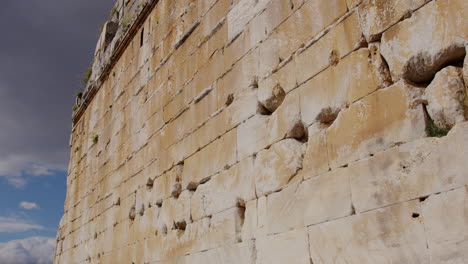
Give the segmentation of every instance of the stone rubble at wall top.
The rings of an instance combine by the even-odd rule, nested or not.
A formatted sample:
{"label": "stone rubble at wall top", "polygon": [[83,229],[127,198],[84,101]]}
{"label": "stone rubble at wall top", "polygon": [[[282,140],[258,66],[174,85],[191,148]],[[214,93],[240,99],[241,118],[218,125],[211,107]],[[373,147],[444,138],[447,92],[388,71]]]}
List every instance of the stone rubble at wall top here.
{"label": "stone rubble at wall top", "polygon": [[468,2],[464,0],[179,0],[126,0],[117,2],[98,42],[91,80],[74,119],[64,215],[58,231],[54,263],[203,264],[420,263],[464,263],[468,257],[468,95],[468,35]]}

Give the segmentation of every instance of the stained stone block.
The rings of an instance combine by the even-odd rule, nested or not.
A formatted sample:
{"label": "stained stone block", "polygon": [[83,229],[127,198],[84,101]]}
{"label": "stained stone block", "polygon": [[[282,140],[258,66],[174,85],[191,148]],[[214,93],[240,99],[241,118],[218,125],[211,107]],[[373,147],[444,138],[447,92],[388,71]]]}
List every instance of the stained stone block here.
{"label": "stained stone block", "polygon": [[424,226],[418,201],[412,201],[400,204],[353,216],[309,227],[309,239],[311,256],[313,263],[419,263],[429,263],[429,256],[425,238]]}
{"label": "stained stone block", "polygon": [[468,8],[468,4],[463,0],[456,0],[446,1],[439,0],[430,2],[420,9],[415,12],[411,17],[392,27],[383,33],[381,50],[383,55],[388,63],[393,79],[396,81],[402,78],[415,82],[426,82],[431,80],[437,71],[447,64],[455,61],[462,60],[465,55],[465,46],[467,45],[468,33],[468,25],[466,15]]}

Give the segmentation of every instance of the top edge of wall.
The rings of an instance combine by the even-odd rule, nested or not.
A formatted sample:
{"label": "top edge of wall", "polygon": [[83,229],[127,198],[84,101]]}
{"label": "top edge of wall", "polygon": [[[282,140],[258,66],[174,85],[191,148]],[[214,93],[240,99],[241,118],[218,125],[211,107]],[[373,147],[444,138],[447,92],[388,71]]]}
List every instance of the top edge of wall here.
{"label": "top edge of wall", "polygon": [[73,112],[72,119],[73,125],[78,122],[92,100],[101,86],[107,78],[111,70],[122,54],[125,49],[133,38],[142,24],[160,0],[117,0],[110,12],[109,17],[102,27],[102,31],[97,43],[92,64],[92,72],[81,97],[76,99],[76,105],[79,107]]}

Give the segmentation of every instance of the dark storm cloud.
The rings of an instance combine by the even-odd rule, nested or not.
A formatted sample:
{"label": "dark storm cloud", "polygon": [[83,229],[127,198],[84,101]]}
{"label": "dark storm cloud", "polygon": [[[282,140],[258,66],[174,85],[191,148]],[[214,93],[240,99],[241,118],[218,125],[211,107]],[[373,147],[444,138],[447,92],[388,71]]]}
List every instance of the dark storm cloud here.
{"label": "dark storm cloud", "polygon": [[11,183],[20,186],[25,183],[22,174],[39,175],[48,175],[55,169],[65,169],[68,158],[68,143],[71,124],[71,107],[74,102],[74,94],[83,87],[81,81],[84,72],[91,62],[99,33],[99,27],[105,20],[115,0],[3,0],[0,9],[0,24],[3,28],[0,32],[0,175],[8,178]]}

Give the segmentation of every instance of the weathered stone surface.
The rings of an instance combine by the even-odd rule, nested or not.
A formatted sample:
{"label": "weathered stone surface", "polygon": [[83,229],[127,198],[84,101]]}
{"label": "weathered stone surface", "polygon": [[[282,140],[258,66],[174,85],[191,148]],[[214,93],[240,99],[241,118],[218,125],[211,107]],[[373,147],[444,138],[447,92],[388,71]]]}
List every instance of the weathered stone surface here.
{"label": "weathered stone surface", "polygon": [[260,86],[258,89],[258,99],[260,104],[268,110],[268,111],[273,112],[280,106],[284,99],[286,95],[286,94],[283,89],[279,84],[277,84],[273,86]]}
{"label": "weathered stone surface", "polygon": [[349,10],[350,9],[351,9],[355,7],[360,4],[363,0],[346,0],[346,2]]}
{"label": "weathered stone surface", "polygon": [[431,83],[425,90],[423,97],[423,99],[427,100],[428,105],[426,107],[429,115],[436,125],[441,128],[449,129],[457,123],[462,122],[466,120],[465,113],[465,107],[464,103],[466,99],[466,90],[463,79],[461,68],[450,66],[440,71],[436,74],[434,79]]}
{"label": "weathered stone surface", "polygon": [[256,172],[255,179],[256,190],[257,196],[262,196],[279,190],[286,185],[302,166],[302,162],[305,146],[300,142],[294,139],[286,139],[272,145],[269,149],[259,152],[256,157],[254,168]]}
{"label": "weathered stone surface", "polygon": [[260,58],[259,65],[259,76],[264,76],[271,72],[281,63],[286,59],[296,50],[302,45],[313,38],[346,13],[347,9],[345,1],[341,0],[336,0],[322,1],[305,1],[301,8],[294,13],[273,32],[259,47]]}
{"label": "weathered stone surface", "polygon": [[309,228],[309,238],[312,263],[422,263],[429,263],[429,257],[426,245],[424,227],[420,217],[412,218],[413,214],[421,214],[420,208],[417,200],[358,215],[345,218],[335,221],[313,226]]}
{"label": "weathered stone surface", "polygon": [[310,259],[307,246],[307,232],[303,229],[297,230],[261,238],[257,240],[257,264],[278,264],[287,263],[310,264]]}
{"label": "weathered stone surface", "polygon": [[[304,122],[309,125],[316,121],[316,118],[322,109],[329,107],[337,108],[341,108],[365,96],[383,86],[379,81],[379,79],[375,74],[375,69],[374,64],[367,58],[370,56],[368,49],[360,49],[340,61],[337,66],[328,68],[301,86],[300,85],[301,112]],[[348,76],[345,78],[339,78],[342,76]]]}
{"label": "weathered stone surface", "polygon": [[313,177],[324,173],[329,170],[329,163],[327,150],[326,139],[326,132],[325,128],[319,122],[309,127],[307,148],[304,156],[303,163],[303,169],[305,178]]}
{"label": "weathered stone surface", "polygon": [[420,99],[422,91],[406,84],[402,81],[391,86],[375,92],[351,105],[348,109],[343,110],[335,121],[326,132],[327,144],[330,166],[335,168],[365,157],[369,155],[383,150],[399,142],[407,142],[421,137],[425,135],[425,124],[422,108],[411,108],[415,100]]}
{"label": "weathered stone surface", "polygon": [[269,119],[267,128],[268,134],[268,143],[272,144],[276,142],[285,138],[294,138],[299,140],[307,136],[307,132],[301,118],[300,107],[300,103],[299,92],[300,91],[296,90],[289,93],[284,101],[278,109],[273,113]]}
{"label": "weathered stone surface", "polygon": [[467,187],[463,187],[454,190],[429,197],[422,204],[422,215],[425,227],[430,255],[431,263],[463,263],[468,257],[468,242],[466,238],[468,234],[468,191]]}
{"label": "weathered stone surface", "polygon": [[279,192],[269,195],[267,207],[268,221],[267,226],[268,234],[275,234],[335,219],[350,215],[354,212],[351,203],[351,192],[350,192],[348,175],[346,169],[339,169],[320,176],[303,182],[298,185],[291,185]]}
{"label": "weathered stone surface", "polygon": [[[213,264],[225,263],[226,264],[236,264],[240,263],[251,264],[255,264],[254,242],[248,240],[247,242],[224,246],[224,247],[214,249],[203,252],[201,252],[179,258],[177,259],[175,263],[180,264],[192,264],[196,263]],[[167,264],[173,263],[175,262],[167,262]],[[159,262],[156,264],[160,264]]]}
{"label": "weathered stone surface", "polygon": [[120,28],[105,49],[105,35],[99,42],[90,82],[73,117],[70,164],[67,179],[67,196],[57,238],[55,263],[150,263],[167,264],[230,263],[234,264],[287,263],[462,263],[466,257],[466,215],[468,132],[466,91],[467,87],[467,2],[462,0],[289,0],[241,0],[165,1],[134,0],[117,3],[111,18]]}
{"label": "weathered stone surface", "polygon": [[262,149],[268,146],[268,117],[260,115],[255,115],[240,125],[237,130],[237,148],[238,158],[243,159],[258,152]]}
{"label": "weathered stone surface", "polygon": [[213,177],[207,183],[199,185],[192,198],[191,203],[191,210],[192,218],[195,220],[199,219],[207,215],[211,215],[236,206],[239,201],[249,201],[255,198],[255,176],[253,168],[254,163],[252,158],[246,158],[237,164]]}
{"label": "weathered stone surface", "polygon": [[435,193],[461,187],[468,184],[468,178],[465,173],[468,169],[466,164],[462,162],[467,153],[468,139],[466,135],[468,128],[468,123],[464,122],[454,127],[448,136],[440,139],[426,138],[398,146],[369,158],[349,165],[347,169],[350,175],[353,201],[357,211],[361,212],[409,200],[427,196]]}
{"label": "weathered stone surface", "polygon": [[271,2],[271,0],[249,1],[251,0],[241,0],[236,3],[227,16],[228,30],[228,34],[229,42],[233,40],[237,36],[241,33],[245,26],[248,22]]}
{"label": "weathered stone surface", "polygon": [[[465,57],[463,65],[463,76],[465,85],[467,88],[468,90],[468,56],[465,55]],[[468,50],[468,44],[465,48],[466,51]],[[464,104],[467,105],[468,107],[468,104]],[[465,53],[467,53],[468,55],[468,52]]]}
{"label": "weathered stone surface", "polygon": [[389,65],[394,80],[398,80],[404,78],[414,82],[425,82],[431,80],[435,73],[448,63],[463,59],[468,38],[468,24],[466,20],[466,15],[468,8],[466,1],[462,0],[444,1],[439,0],[432,1],[414,13],[412,17],[397,24],[385,32],[382,37],[382,53]]}
{"label": "weathered stone surface", "polygon": [[[233,165],[236,161],[236,139],[237,131],[234,129],[193,155],[194,156],[189,157],[184,164],[184,168],[182,178],[182,185],[184,189],[190,182],[198,182],[223,170],[226,165]],[[208,159],[210,163],[205,163]]]}
{"label": "weathered stone surface", "polygon": [[405,16],[409,16],[412,12],[426,3],[426,0],[409,0],[405,1],[391,0],[384,1],[378,0],[366,0],[358,7],[358,11],[360,19],[360,24],[367,41],[370,42],[377,40],[380,36],[380,34],[401,20]]}
{"label": "weathered stone surface", "polygon": [[331,53],[335,52],[338,56],[340,60],[351,52],[359,47],[362,33],[359,27],[358,14],[353,12],[349,17],[332,29],[315,43],[311,46],[299,54],[295,56],[294,60],[295,64],[297,80],[299,84],[314,76],[324,69],[329,66],[329,58]]}

